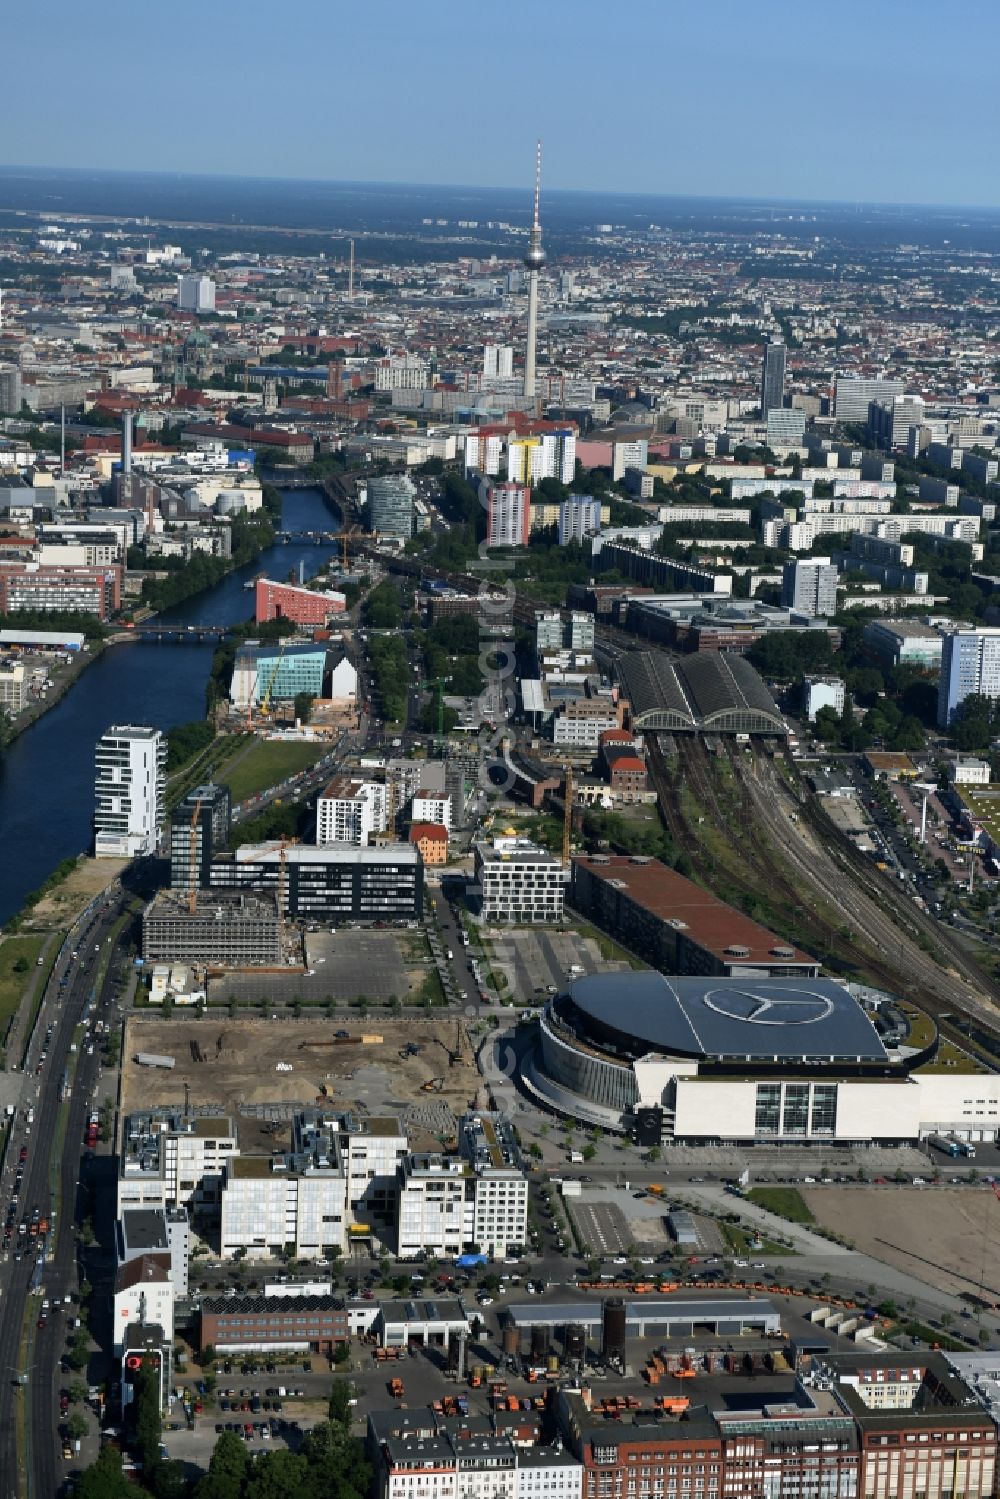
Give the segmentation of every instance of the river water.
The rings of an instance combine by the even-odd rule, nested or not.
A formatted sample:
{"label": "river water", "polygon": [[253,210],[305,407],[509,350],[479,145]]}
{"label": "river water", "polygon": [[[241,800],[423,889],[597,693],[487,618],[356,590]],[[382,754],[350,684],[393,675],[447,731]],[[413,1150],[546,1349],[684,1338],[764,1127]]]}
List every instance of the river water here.
{"label": "river water", "polygon": [[[110,724],[132,722],[165,728],[204,716],[205,690],[213,649],[212,645],[131,642],[108,649],[88,668],[59,703],[14,741],[0,765],[0,922],[5,922],[62,859],[91,849],[95,744]],[[303,564],[306,578],[313,576],[336,548],[292,539],[272,546],[253,563],[228,575],[219,585],[163,613],[164,621],[185,624],[230,624],[251,618],[254,594],[243,586],[258,572],[283,580]],[[319,490],[301,489],[284,492],[281,531],[293,538],[297,532],[337,529],[337,522]]]}

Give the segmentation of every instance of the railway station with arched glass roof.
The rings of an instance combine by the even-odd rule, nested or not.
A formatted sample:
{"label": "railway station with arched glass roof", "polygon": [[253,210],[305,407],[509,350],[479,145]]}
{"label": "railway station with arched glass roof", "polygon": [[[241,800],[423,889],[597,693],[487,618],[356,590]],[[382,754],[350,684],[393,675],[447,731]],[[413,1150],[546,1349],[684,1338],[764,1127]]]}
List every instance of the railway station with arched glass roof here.
{"label": "railway station with arched glass roof", "polygon": [[695,655],[677,662],[662,652],[634,652],[619,659],[624,691],[631,705],[634,727],[653,732],[681,733],[744,734],[759,736],[787,736],[787,730],[782,715],[758,673],[739,655],[726,653]]}

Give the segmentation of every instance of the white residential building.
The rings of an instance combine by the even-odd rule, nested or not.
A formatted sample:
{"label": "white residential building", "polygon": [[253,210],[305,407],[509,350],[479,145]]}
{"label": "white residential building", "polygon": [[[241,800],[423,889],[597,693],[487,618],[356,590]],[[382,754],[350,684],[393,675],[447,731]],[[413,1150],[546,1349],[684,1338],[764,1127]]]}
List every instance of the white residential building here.
{"label": "white residential building", "polygon": [[160,730],[144,726],[117,725],[109,727],[99,740],[96,751],[95,814],[95,852],[98,857],[134,857],[154,852],[158,847],[165,806],[166,765],[166,742]]}
{"label": "white residential building", "polygon": [[127,1115],[122,1130],[117,1191],[117,1216],[132,1207],[167,1208],[178,1206],[207,1213],[217,1210],[224,1168],[239,1148],[232,1121],[224,1117],[187,1117],[170,1110],[150,1110]]}
{"label": "white residential building", "polygon": [[198,313],[206,313],[215,311],[216,285],[209,276],[189,275],[180,275],[177,282],[177,305],[179,310],[192,311]]}
{"label": "white residential building", "polygon": [[570,495],[566,500],[562,501],[559,508],[558,529],[558,540],[560,545],[565,545],[571,541],[583,542],[584,538],[599,532],[601,527],[601,502],[590,496],[578,495]]}
{"label": "white residential building", "polygon": [[821,708],[830,707],[839,715],[843,714],[846,698],[844,680],[836,677],[807,676],[803,683],[803,707],[807,721],[813,722]]}
{"label": "white residential building", "polygon": [[367,848],[373,834],[386,830],[386,787],[382,782],[360,780],[344,775],[334,777],[317,799],[316,824],[316,842],[320,848],[341,842]]}
{"label": "white residential building", "polygon": [[496,1114],[465,1115],[459,1126],[459,1156],[424,1153],[408,1155],[400,1167],[399,1182],[397,1255],[410,1258],[422,1250],[437,1255],[453,1255],[473,1250],[501,1258],[526,1242],[528,1190],[526,1176],[516,1163],[516,1149],[510,1129]]}
{"label": "white residential building", "polygon": [[531,530],[531,491],[528,486],[511,481],[500,484],[481,484],[479,494],[487,512],[487,531],[486,542],[488,546],[520,546],[528,544]]}
{"label": "white residential building", "polygon": [[584,1466],[569,1452],[559,1446],[552,1445],[518,1450],[515,1499],[582,1499]]}
{"label": "white residential building", "polygon": [[497,477],[503,461],[506,445],[506,432],[492,428],[477,432],[466,433],[464,443],[465,467],[467,472],[473,470],[489,477]]}
{"label": "white residential building", "polygon": [[612,479],[617,482],[623,480],[628,469],[641,470],[646,469],[648,458],[648,440],[644,438],[634,438],[624,441],[613,441],[612,446]]}
{"label": "white residential building", "polygon": [[116,1275],[113,1312],[114,1352],[120,1356],[123,1349],[126,1331],[135,1324],[162,1328],[164,1346],[168,1348],[173,1344],[175,1292],[170,1273],[169,1256],[147,1253],[121,1266]]}
{"label": "white residential building", "polygon": [[407,354],[380,359],[375,365],[375,387],[377,391],[390,391],[395,389],[410,390],[424,389],[430,382],[430,366],[425,360],[417,356]]}
{"label": "white residential building", "polygon": [[511,379],[513,375],[513,365],[514,351],[512,346],[488,344],[484,346],[483,371],[483,381],[487,382],[499,379]]}
{"label": "white residential building", "polygon": [[475,847],[475,871],[482,893],[482,915],[484,922],[511,925],[556,924],[563,919],[566,873],[559,858],[543,850],[529,840],[516,837],[498,837],[490,844],[479,843]]}
{"label": "white residential building", "polygon": [[947,772],[949,778],[955,785],[971,785],[988,786],[991,781],[991,767],[989,762],[972,757],[960,758],[948,765]]}
{"label": "white residential building", "polygon": [[576,432],[571,427],[511,439],[507,445],[508,478],[534,486],[547,477],[568,484],[574,480],[576,456]]}
{"label": "white residential building", "polygon": [[973,694],[993,698],[1000,697],[1000,627],[953,630],[943,636],[938,705],[938,722],[941,727],[948,727],[954,722],[965,699]]}
{"label": "white residential building", "polygon": [[411,821],[416,822],[426,822],[444,826],[450,833],[452,829],[452,799],[450,794],[442,793],[422,787],[414,795],[411,806]]}

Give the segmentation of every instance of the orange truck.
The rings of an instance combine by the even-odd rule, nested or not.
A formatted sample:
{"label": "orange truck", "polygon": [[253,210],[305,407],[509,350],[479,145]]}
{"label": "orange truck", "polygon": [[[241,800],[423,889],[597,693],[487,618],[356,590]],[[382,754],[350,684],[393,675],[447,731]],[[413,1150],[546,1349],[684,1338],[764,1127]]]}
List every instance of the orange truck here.
{"label": "orange truck", "polygon": [[405,1393],[403,1381],[396,1376],[389,1381],[389,1392],[391,1397],[395,1399],[401,1399]]}

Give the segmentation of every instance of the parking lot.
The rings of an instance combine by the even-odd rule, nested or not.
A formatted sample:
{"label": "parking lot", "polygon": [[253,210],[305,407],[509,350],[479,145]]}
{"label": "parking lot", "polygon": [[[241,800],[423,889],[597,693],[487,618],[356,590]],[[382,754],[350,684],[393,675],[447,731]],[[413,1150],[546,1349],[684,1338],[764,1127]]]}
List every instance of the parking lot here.
{"label": "parking lot", "polygon": [[429,969],[409,954],[416,953],[420,938],[419,932],[399,932],[362,929],[339,929],[335,935],[327,930],[306,934],[307,971],[284,974],[241,972],[209,980],[209,1000],[222,1003],[234,995],[241,1003],[258,1004],[262,999],[291,1002],[297,997],[308,1003],[321,1003],[330,998],[339,1003],[355,1001],[362,995],[374,1003],[384,1003],[398,997],[405,1004],[409,995],[419,989]]}
{"label": "parking lot", "polygon": [[564,987],[568,979],[591,973],[627,969],[627,963],[604,959],[595,940],[569,929],[559,931],[522,929],[506,932],[489,929],[483,934],[494,969],[507,975],[513,994],[523,1001],[540,1000],[552,987]]}

